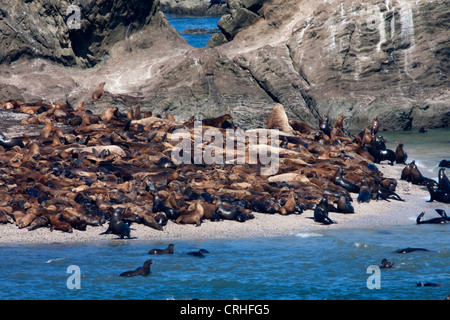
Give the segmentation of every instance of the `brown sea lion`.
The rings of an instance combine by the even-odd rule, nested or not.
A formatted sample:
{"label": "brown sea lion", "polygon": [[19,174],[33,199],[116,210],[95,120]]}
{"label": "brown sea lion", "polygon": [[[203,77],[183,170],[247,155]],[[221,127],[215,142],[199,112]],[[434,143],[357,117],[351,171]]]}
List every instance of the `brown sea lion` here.
{"label": "brown sea lion", "polygon": [[169,244],[167,248],[165,249],[152,249],[147,253],[150,254],[158,254],[156,255],[163,254],[173,254],[174,252],[174,244]]}
{"label": "brown sea lion", "polygon": [[404,146],[403,143],[400,143],[397,147],[395,153],[396,159],[396,163],[398,164],[400,163],[405,164],[407,159],[407,154],[403,149]]}
{"label": "brown sea lion", "polygon": [[108,107],[107,109],[103,111],[100,117],[103,122],[108,123],[113,119],[114,119],[116,112],[117,114],[118,108],[116,107]]}
{"label": "brown sea lion", "polygon": [[344,119],[348,118],[347,117],[343,115],[339,116],[334,125],[334,128],[342,130],[344,129],[343,127],[343,123]]}
{"label": "brown sea lion", "polygon": [[226,115],[219,116],[219,117],[203,119],[202,122],[202,126],[208,126],[218,128],[222,128],[225,122],[226,121],[232,119],[232,116],[229,114],[224,114]]}
{"label": "brown sea lion", "polygon": [[370,133],[373,135],[376,135],[379,129],[379,124],[378,117],[375,117],[372,121],[371,125],[369,129],[370,129]]}
{"label": "brown sea lion", "polygon": [[141,106],[142,105],[138,104],[135,109],[134,112],[134,120],[138,120],[142,119],[141,108]]}
{"label": "brown sea lion", "polygon": [[153,260],[151,259],[144,262],[143,266],[131,271],[127,271],[120,274],[119,276],[124,277],[129,277],[141,275],[142,276],[146,276],[150,274],[150,267],[153,262]]}
{"label": "brown sea lion", "polygon": [[302,121],[294,119],[289,121],[290,126],[294,129],[293,130],[297,131],[300,133],[305,134],[309,134],[313,132],[316,132],[317,130],[313,128],[306,123]]}
{"label": "brown sea lion", "polygon": [[95,101],[99,99],[104,93],[104,87],[106,83],[107,82],[101,82],[98,87],[93,93],[92,95],[92,99]]}
{"label": "brown sea lion", "polygon": [[47,217],[43,216],[39,216],[35,218],[29,226],[28,229],[30,231],[35,230],[42,227],[46,227],[49,226],[49,220]]}
{"label": "brown sea lion", "polygon": [[72,226],[67,222],[60,220],[61,218],[61,213],[57,214],[52,214],[48,216],[51,228],[51,230],[58,230],[63,232],[72,233],[73,231]]}
{"label": "brown sea lion", "polygon": [[343,195],[341,195],[338,200],[337,203],[337,211],[341,213],[354,213],[354,209],[350,202],[350,197]]}
{"label": "brown sea lion", "polygon": [[286,215],[291,214],[296,212],[296,206],[297,206],[295,197],[293,191],[291,191],[285,204],[280,208],[279,213],[283,215]]}
{"label": "brown sea lion", "polygon": [[292,132],[293,129],[289,123],[288,117],[282,104],[278,103],[276,103],[274,107],[267,120],[266,127],[268,129],[277,129],[284,132]]}
{"label": "brown sea lion", "polygon": [[192,224],[196,224],[196,226],[200,226],[204,217],[204,211],[203,207],[200,202],[201,201],[196,201],[196,202],[190,205],[188,209],[188,214],[181,215],[176,219],[176,223]]}
{"label": "brown sea lion", "polygon": [[53,128],[53,124],[51,121],[44,126],[40,132],[40,135],[43,140],[45,140],[49,138],[52,132]]}

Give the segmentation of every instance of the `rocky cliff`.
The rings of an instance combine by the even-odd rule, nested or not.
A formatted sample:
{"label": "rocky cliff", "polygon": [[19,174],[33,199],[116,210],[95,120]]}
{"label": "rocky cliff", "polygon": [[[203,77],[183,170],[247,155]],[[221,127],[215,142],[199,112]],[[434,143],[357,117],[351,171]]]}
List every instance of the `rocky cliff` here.
{"label": "rocky cliff", "polygon": [[[263,125],[275,102],[283,104],[289,116],[316,125],[320,114],[328,114],[332,121],[342,114],[347,116],[347,126],[356,129],[367,125],[374,116],[379,116],[383,129],[407,129],[412,126],[447,127],[450,119],[449,69],[450,43],[449,25],[450,7],[449,1],[405,0],[368,1],[332,0],[321,2],[310,0],[228,1],[229,13],[220,22],[224,44],[211,48],[193,48],[170,26],[159,8],[159,1],[80,1],[80,29],[69,29],[68,24],[77,12],[67,12],[68,1],[9,1],[0,11],[1,48],[0,55],[0,100],[12,99],[56,101],[61,100],[74,104],[84,101],[87,107],[101,109],[113,103],[127,110],[137,104],[156,113],[172,112],[178,118],[217,116],[226,113],[231,113],[236,122],[245,125]],[[104,96],[95,102],[90,95],[102,81],[106,82]],[[239,18],[241,14],[254,17],[251,21]]]}

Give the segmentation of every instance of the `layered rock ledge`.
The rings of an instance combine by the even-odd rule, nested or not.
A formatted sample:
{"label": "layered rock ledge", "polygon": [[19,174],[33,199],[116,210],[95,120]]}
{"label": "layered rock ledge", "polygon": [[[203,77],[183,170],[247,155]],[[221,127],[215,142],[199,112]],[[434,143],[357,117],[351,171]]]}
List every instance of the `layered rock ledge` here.
{"label": "layered rock ledge", "polygon": [[[15,1],[2,2],[0,26],[2,46],[0,53],[0,100],[16,99],[30,102],[39,100],[64,101],[75,106],[83,100],[86,107],[100,112],[112,104],[122,107],[140,104],[142,109],[160,113],[170,112],[181,120],[194,113],[200,118],[231,113],[235,122],[245,127],[262,125],[274,102],[283,104],[290,118],[299,119],[315,125],[323,113],[334,121],[340,115],[347,115],[346,126],[352,129],[360,128],[377,115],[386,130],[408,129],[412,127],[447,127],[450,119],[449,69],[450,39],[447,24],[450,8],[448,1],[373,0],[367,1],[332,0],[325,4],[310,0],[229,1],[227,7],[232,11],[218,24],[222,31],[222,44],[213,48],[192,48],[168,23],[160,9],[160,1],[80,1],[80,29],[70,29],[68,23],[76,12],[68,11],[69,1],[36,1],[29,2]],[[106,82],[104,97],[92,101],[92,93],[101,82]],[[255,17],[251,21],[239,18],[242,13]]]}

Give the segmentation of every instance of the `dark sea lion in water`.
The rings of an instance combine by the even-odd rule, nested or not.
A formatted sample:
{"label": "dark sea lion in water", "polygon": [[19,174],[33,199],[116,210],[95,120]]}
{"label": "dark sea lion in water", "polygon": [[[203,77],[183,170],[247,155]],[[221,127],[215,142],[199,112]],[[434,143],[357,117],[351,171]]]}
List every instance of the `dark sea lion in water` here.
{"label": "dark sea lion in water", "polygon": [[442,287],[442,284],[432,283],[425,283],[425,284],[421,282],[418,282],[416,283],[417,287]]}
{"label": "dark sea lion in water", "polygon": [[401,254],[413,252],[418,251],[427,252],[431,251],[430,250],[422,248],[411,248],[410,247],[401,249],[395,251],[395,253],[401,253]]}
{"label": "dark sea lion in water", "polygon": [[188,252],[187,254],[195,257],[203,258],[207,257],[203,254],[208,253],[210,252],[205,249],[201,249],[197,251]]}
{"label": "dark sea lion in water", "polygon": [[383,269],[392,268],[392,267],[394,264],[394,262],[390,262],[385,258],[381,261],[381,265],[380,268]]}
{"label": "dark sea lion in water", "polygon": [[441,167],[445,167],[450,168],[450,160],[447,160],[443,159],[439,164],[438,166]]}
{"label": "dark sea lion in water", "polygon": [[150,267],[153,262],[153,260],[151,259],[144,262],[143,266],[131,271],[127,271],[120,274],[119,276],[123,277],[127,277],[138,276],[138,275],[142,276],[146,276],[150,274]]}
{"label": "dark sea lion in water", "polygon": [[152,249],[147,253],[150,254],[158,254],[156,255],[165,254],[173,254],[174,252],[174,244],[169,244],[167,248],[165,249]]}
{"label": "dark sea lion in water", "polygon": [[449,193],[450,191],[450,182],[448,178],[445,173],[445,168],[441,168],[440,170],[439,168],[438,183],[438,188],[440,191]]}
{"label": "dark sea lion in water", "polygon": [[314,216],[313,218],[315,222],[317,222],[322,223],[326,225],[336,223],[328,217],[328,200],[326,194],[316,206],[314,210]]}
{"label": "dark sea lion in water", "polygon": [[130,229],[129,225],[124,222],[121,218],[121,214],[124,209],[124,208],[119,207],[115,209],[111,215],[110,222],[108,229],[104,232],[99,234],[114,234],[120,236],[121,239],[124,239],[126,236],[129,240],[130,238]]}
{"label": "dark sea lion in water", "polygon": [[416,223],[419,224],[440,224],[450,222],[450,217],[447,217],[446,213],[444,210],[440,209],[436,209],[436,210],[440,216],[440,217],[422,221],[423,215],[424,217],[425,212],[420,213],[416,220]]}
{"label": "dark sea lion in water", "polygon": [[396,159],[396,163],[398,164],[403,163],[401,164],[405,164],[407,159],[407,154],[403,149],[404,146],[403,143],[400,143],[397,147],[395,153]]}
{"label": "dark sea lion in water", "polygon": [[343,178],[342,176],[343,172],[343,170],[341,166],[339,166],[334,176],[334,182],[335,184],[340,186],[347,190],[348,192],[359,193],[360,191],[360,187]]}

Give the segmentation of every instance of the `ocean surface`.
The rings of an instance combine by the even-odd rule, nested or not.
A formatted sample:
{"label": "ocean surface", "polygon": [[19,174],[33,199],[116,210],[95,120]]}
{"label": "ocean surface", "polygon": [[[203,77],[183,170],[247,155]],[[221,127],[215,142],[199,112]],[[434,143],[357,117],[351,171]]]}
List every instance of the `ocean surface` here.
{"label": "ocean surface", "polygon": [[[172,14],[164,13],[168,21],[187,41],[191,46],[199,48],[205,47],[210,38],[212,34],[210,33],[214,30],[219,31],[217,24],[221,16],[193,16]],[[187,29],[194,29],[197,28],[202,28],[210,32],[203,34],[188,34],[182,33]]]}
{"label": "ocean surface", "polygon": [[[412,219],[410,224],[399,226],[388,226],[363,229],[344,229],[315,232],[294,232],[282,237],[240,239],[174,240],[175,251],[173,255],[149,256],[148,251],[153,248],[165,248],[169,244],[156,241],[122,240],[74,244],[64,244],[0,245],[0,299],[42,299],[61,300],[84,299],[129,300],[133,299],[158,300],[206,299],[211,300],[323,300],[441,300],[450,294],[450,224],[438,225],[416,225]],[[388,141],[388,148],[394,149],[399,141],[403,142],[408,153],[408,161],[415,159],[424,175],[430,177],[437,176],[438,163],[442,158],[450,159],[450,129],[435,129],[423,134],[415,132],[390,132],[382,133]],[[138,268],[148,259],[154,259],[150,275],[143,277],[122,278],[118,274]],[[399,254],[394,251],[408,247],[418,247],[430,250]],[[395,263],[391,269],[377,269],[383,257]],[[203,248],[209,251],[203,259],[186,254]],[[436,287],[417,287],[418,282],[440,284]],[[442,208],[450,212],[450,206],[443,204]]]}

